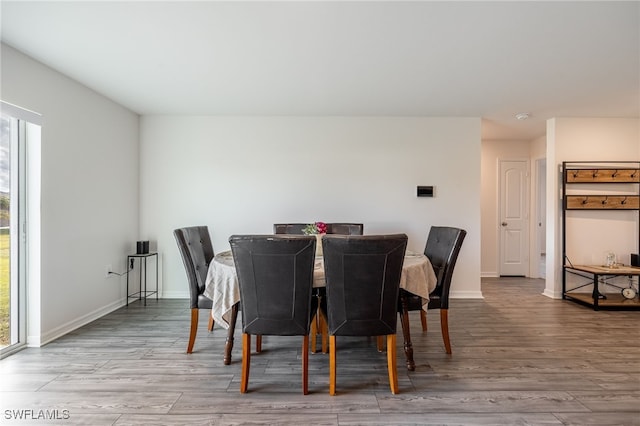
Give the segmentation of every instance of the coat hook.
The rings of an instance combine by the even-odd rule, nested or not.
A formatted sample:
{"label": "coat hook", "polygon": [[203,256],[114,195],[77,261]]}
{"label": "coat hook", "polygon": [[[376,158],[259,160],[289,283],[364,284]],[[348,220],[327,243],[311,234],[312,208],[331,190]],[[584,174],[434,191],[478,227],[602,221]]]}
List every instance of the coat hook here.
{"label": "coat hook", "polygon": [[625,196],[623,200],[621,202],[622,205],[625,205],[627,202],[627,197]]}
{"label": "coat hook", "polygon": [[586,205],[588,202],[588,197],[585,197],[583,201],[582,202],[583,205]]}
{"label": "coat hook", "polygon": [[608,201],[608,196],[605,196],[604,200],[602,201],[602,205],[606,205]]}
{"label": "coat hook", "polygon": [[616,178],[618,174],[618,170],[615,170],[611,177],[615,179]]}
{"label": "coat hook", "polygon": [[593,178],[597,178],[598,176],[598,170],[594,170],[592,176]]}

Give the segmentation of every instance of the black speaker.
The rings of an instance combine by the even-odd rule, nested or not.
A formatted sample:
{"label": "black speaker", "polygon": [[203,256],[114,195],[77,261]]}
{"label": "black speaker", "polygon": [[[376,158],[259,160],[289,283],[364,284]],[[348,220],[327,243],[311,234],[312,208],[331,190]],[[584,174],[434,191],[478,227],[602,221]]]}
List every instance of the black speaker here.
{"label": "black speaker", "polygon": [[640,267],[640,258],[639,254],[631,254],[631,265],[633,266]]}
{"label": "black speaker", "polygon": [[148,254],[149,252],[149,241],[137,241],[136,245],[137,253],[138,254]]}

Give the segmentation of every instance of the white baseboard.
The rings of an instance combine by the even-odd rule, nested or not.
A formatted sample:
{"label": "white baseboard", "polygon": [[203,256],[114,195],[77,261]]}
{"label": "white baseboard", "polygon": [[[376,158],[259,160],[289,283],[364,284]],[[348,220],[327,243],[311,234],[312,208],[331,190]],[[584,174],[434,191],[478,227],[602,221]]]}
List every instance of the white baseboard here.
{"label": "white baseboard", "polygon": [[450,298],[459,299],[484,299],[484,298],[481,291],[452,291],[450,294]]}
{"label": "white baseboard", "polygon": [[40,347],[64,335],[100,318],[105,315],[118,309],[126,304],[126,300],[124,298],[93,311],[81,317],[77,318],[39,336],[28,336],[27,342],[27,346],[32,347]]}
{"label": "white baseboard", "polygon": [[562,293],[555,292],[548,289],[545,289],[542,294],[547,297],[554,299],[562,299]]}
{"label": "white baseboard", "polygon": [[160,298],[165,299],[189,299],[190,295],[188,291],[173,291],[169,292],[162,292],[159,296]]}
{"label": "white baseboard", "polygon": [[481,272],[481,278],[495,278],[499,277],[498,273],[496,272]]}

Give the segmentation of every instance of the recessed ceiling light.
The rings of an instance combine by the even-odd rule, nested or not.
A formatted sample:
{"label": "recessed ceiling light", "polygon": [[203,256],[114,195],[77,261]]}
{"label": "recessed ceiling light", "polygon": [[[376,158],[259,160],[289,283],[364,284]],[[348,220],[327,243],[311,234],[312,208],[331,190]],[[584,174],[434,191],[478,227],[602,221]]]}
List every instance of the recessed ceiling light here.
{"label": "recessed ceiling light", "polygon": [[525,120],[529,118],[530,117],[530,113],[523,112],[515,115],[516,119],[521,120]]}

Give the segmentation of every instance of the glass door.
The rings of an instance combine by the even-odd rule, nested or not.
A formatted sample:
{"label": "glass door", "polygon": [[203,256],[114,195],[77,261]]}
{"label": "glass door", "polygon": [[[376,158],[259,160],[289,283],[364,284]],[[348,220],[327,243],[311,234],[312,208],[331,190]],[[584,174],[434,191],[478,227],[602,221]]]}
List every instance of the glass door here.
{"label": "glass door", "polygon": [[12,352],[26,343],[25,310],[25,282],[24,278],[25,264],[25,211],[24,207],[25,191],[24,179],[25,147],[27,124],[26,122],[3,112],[1,117],[0,164],[0,358]]}

